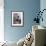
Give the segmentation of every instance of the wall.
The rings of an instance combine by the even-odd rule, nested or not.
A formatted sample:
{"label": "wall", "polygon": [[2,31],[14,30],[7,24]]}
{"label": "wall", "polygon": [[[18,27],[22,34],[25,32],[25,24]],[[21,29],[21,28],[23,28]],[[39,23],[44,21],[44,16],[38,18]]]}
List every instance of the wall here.
{"label": "wall", "polygon": [[[35,16],[36,18],[36,14],[35,13],[39,11],[40,7],[40,0],[4,0],[4,6],[5,4],[4,11],[4,32],[5,40],[10,41],[17,41],[21,38],[25,36],[30,30],[31,32],[32,26],[33,21],[32,23],[33,20]],[[11,24],[11,11],[24,11],[24,27],[12,27]]]}
{"label": "wall", "polygon": [[[40,7],[41,11],[44,9],[46,9],[46,0],[40,0]],[[40,25],[42,25],[46,27],[46,19],[45,21],[46,17],[46,11],[44,11],[43,14],[43,16],[42,16],[44,20],[43,19],[43,23],[41,20]]]}

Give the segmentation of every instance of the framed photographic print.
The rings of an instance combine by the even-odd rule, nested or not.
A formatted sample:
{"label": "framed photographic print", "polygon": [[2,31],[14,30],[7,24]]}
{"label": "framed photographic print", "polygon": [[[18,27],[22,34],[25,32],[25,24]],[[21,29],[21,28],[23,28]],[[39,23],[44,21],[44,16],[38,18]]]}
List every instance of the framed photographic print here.
{"label": "framed photographic print", "polygon": [[23,26],[23,20],[24,22],[23,17],[23,12],[18,12],[14,11],[16,12],[12,12],[12,26]]}

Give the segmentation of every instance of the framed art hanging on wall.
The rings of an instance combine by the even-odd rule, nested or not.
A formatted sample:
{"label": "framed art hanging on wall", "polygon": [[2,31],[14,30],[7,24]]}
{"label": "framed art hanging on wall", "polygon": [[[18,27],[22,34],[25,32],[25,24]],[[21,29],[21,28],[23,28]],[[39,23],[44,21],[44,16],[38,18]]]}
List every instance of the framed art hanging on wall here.
{"label": "framed art hanging on wall", "polygon": [[23,16],[23,12],[19,11],[21,12],[16,11],[18,12],[14,11],[16,12],[12,12],[12,26],[23,26],[23,20],[24,22],[23,18],[24,20]]}

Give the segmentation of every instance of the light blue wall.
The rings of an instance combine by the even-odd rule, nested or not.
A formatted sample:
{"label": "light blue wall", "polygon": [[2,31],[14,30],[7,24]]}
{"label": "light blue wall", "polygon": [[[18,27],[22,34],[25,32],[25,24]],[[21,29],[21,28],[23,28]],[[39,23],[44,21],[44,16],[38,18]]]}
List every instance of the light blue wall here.
{"label": "light blue wall", "polygon": [[[43,16],[43,21],[44,22],[40,21],[40,25],[45,26],[46,28],[46,10],[43,12],[42,18]],[[40,10],[43,11],[41,10],[46,9],[46,4],[46,0],[41,0],[40,3]]]}
{"label": "light blue wall", "polygon": [[[5,4],[4,11],[4,30],[5,34],[4,32],[5,38],[5,40],[10,41],[17,41],[21,38],[25,36],[29,31],[31,31],[32,26],[32,22],[34,18],[35,16],[36,18],[36,14],[37,10],[40,11],[37,9],[40,9],[40,1],[38,0],[5,0],[4,3],[5,1],[4,6]],[[11,11],[24,11],[24,27],[11,27]]]}

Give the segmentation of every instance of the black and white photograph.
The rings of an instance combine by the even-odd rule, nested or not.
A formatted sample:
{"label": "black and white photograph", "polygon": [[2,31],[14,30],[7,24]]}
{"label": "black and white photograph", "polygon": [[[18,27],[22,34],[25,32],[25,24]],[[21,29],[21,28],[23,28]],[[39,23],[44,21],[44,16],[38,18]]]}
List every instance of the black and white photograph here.
{"label": "black and white photograph", "polygon": [[23,12],[12,12],[12,26],[23,26]]}

